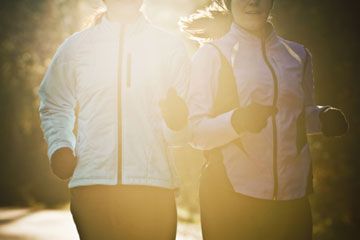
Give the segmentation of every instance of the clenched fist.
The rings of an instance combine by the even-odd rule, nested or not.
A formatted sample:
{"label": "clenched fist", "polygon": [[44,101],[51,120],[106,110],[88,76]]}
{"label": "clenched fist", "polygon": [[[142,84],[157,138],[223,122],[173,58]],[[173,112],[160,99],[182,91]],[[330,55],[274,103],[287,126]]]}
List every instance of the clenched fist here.
{"label": "clenched fist", "polygon": [[187,106],[185,102],[181,97],[177,95],[177,93],[175,89],[171,88],[168,92],[168,93],[165,99],[161,100],[159,104],[163,118],[169,128],[175,131],[179,131],[187,125],[188,117],[188,110]]}
{"label": "clenched fist", "polygon": [[343,112],[339,109],[332,107],[328,107],[323,111],[319,115],[322,127],[322,131],[325,136],[330,137],[338,137],[344,135],[348,131],[349,127],[348,121],[347,120]]}
{"label": "clenched fist", "polygon": [[63,180],[67,180],[68,179],[72,176],[76,166],[77,162],[77,160],[72,151],[70,148],[60,148],[52,155],[51,160],[51,168],[54,174],[58,177]]}
{"label": "clenched fist", "polygon": [[259,133],[262,129],[266,127],[268,118],[273,115],[277,113],[277,109],[272,106],[267,106],[255,103],[253,103],[248,106],[243,108],[238,108],[234,113],[231,120],[232,124],[234,128],[237,132],[239,134],[244,132]]}

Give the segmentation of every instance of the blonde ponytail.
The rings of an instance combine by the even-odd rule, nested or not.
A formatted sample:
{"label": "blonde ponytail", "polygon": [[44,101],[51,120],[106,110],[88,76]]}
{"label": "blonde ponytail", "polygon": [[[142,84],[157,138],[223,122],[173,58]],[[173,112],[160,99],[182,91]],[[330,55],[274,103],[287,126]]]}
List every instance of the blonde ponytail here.
{"label": "blonde ponytail", "polygon": [[102,7],[98,9],[85,21],[84,27],[89,27],[97,25],[101,22],[102,18],[107,14],[107,12],[106,8]]}
{"label": "blonde ponytail", "polygon": [[211,40],[222,37],[229,29],[231,25],[232,21],[232,16],[230,10],[231,4],[231,0],[214,0],[211,4],[202,8],[198,10],[193,14],[188,17],[181,19],[179,23],[181,30],[189,35],[190,38],[201,41]]}
{"label": "blonde ponytail", "polygon": [[100,10],[94,15],[93,20],[93,25],[98,25],[101,21],[101,20],[107,13],[107,11],[105,10]]}

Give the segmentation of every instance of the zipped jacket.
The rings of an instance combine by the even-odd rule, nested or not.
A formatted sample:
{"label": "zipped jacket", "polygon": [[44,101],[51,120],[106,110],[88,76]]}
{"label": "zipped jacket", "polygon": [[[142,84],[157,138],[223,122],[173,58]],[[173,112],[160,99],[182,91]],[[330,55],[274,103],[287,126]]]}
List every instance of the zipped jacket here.
{"label": "zipped jacket", "polygon": [[[165,137],[173,137],[173,132],[166,128],[161,116],[159,105],[160,98],[164,98],[169,88],[174,87],[181,95],[185,94],[187,78],[190,65],[186,51],[180,39],[153,26],[142,16],[134,23],[127,25],[111,22],[105,16],[100,23],[71,36],[59,47],[41,84],[39,92],[41,125],[48,145],[48,155],[49,159],[58,148],[67,147],[73,149],[78,162],[73,175],[69,183],[69,187],[100,184],[111,185],[122,184],[155,186],[174,189],[178,184],[173,161]],[[73,130],[77,118],[77,135]]]}
{"label": "zipped jacket", "polygon": [[[224,37],[213,42],[202,46],[193,57],[189,93],[190,124],[192,131],[191,145],[195,148],[202,150],[220,149],[229,179],[235,191],[242,194],[261,199],[282,200],[300,199],[308,194],[311,190],[312,182],[311,157],[305,134],[317,134],[322,132],[319,117],[322,107],[315,104],[314,99],[314,83],[313,79],[311,57],[307,50],[300,44],[286,40],[278,36],[274,30],[263,39],[249,33],[233,23],[230,30]],[[212,116],[212,111],[217,94],[222,63],[222,55],[232,67],[235,85],[238,96],[239,107],[245,107],[253,103],[276,107],[279,111],[270,117],[265,128],[258,133],[246,132],[239,134],[233,128],[231,120],[234,109],[216,116]]]}

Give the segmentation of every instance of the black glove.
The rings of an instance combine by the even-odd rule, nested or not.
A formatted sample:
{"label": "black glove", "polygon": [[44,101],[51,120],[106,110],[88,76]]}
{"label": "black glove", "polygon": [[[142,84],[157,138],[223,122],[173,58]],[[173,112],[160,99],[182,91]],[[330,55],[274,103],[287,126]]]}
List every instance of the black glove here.
{"label": "black glove", "polygon": [[272,106],[267,106],[255,103],[253,103],[248,106],[244,108],[238,108],[234,113],[231,120],[232,124],[234,128],[237,132],[239,134],[247,131],[253,133],[259,133],[262,129],[266,127],[268,118],[272,115],[277,113],[277,109]]}
{"label": "black glove", "polygon": [[328,137],[336,137],[340,136],[345,135],[348,130],[349,126],[348,122],[343,112],[339,109],[331,107],[327,107],[321,112],[319,116],[321,124],[321,129],[324,135]]}
{"label": "black glove", "polygon": [[168,92],[168,93],[165,99],[160,101],[159,105],[161,110],[162,116],[168,127],[169,128],[175,131],[179,131],[180,130],[186,126],[188,122],[188,115],[189,115],[187,106],[185,102],[181,97],[177,95],[177,93],[175,89],[171,88]]}

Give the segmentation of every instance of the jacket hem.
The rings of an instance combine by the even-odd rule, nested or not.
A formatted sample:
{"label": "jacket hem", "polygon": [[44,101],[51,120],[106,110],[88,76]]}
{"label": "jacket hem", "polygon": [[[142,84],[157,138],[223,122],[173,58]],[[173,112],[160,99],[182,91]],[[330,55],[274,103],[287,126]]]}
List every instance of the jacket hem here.
{"label": "jacket hem", "polygon": [[71,180],[68,185],[68,188],[72,188],[76,187],[94,185],[116,185],[117,183],[117,179],[73,179],[75,180]]}
{"label": "jacket hem", "polygon": [[170,189],[175,189],[179,187],[178,184],[177,184],[172,181],[171,182],[166,180],[158,179],[140,178],[141,177],[137,178],[131,177],[132,178],[126,177],[124,178],[123,179],[123,184],[128,185],[141,185],[157,187],[165,188]]}
{"label": "jacket hem", "polygon": [[[273,196],[272,192],[264,193],[246,190],[237,188],[237,189],[233,190],[237,193],[253,198],[265,200],[273,200]],[[281,192],[278,196],[277,201],[287,201],[300,199],[308,196],[309,194],[304,193],[294,194],[281,194]]]}
{"label": "jacket hem", "polygon": [[[156,187],[164,188],[169,189],[175,189],[179,188],[178,184],[176,182],[175,184],[165,180],[158,179],[136,178],[123,178],[122,184],[127,185],[140,185]],[[116,178],[114,179],[75,179],[70,181],[68,185],[68,188],[73,188],[82,186],[97,185],[117,185],[118,183],[117,179]]]}

